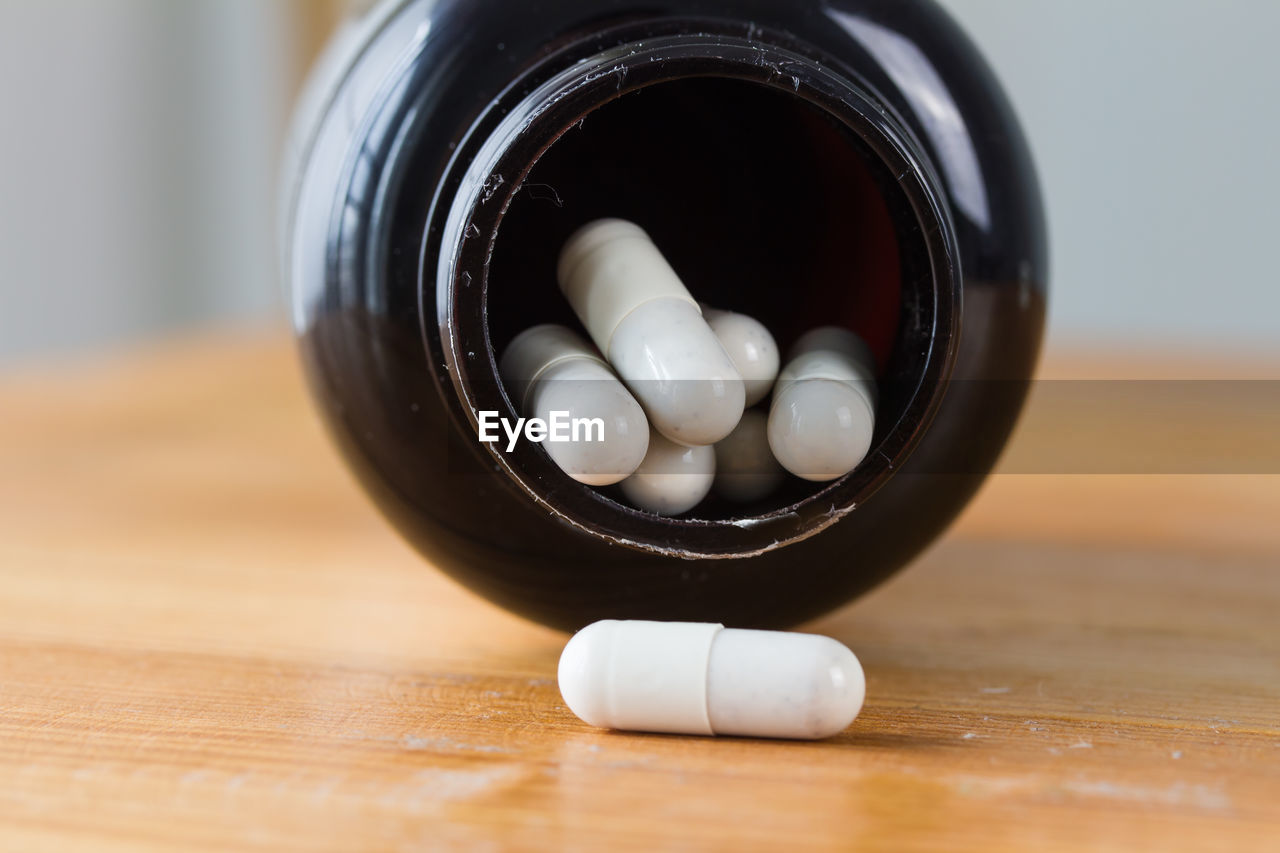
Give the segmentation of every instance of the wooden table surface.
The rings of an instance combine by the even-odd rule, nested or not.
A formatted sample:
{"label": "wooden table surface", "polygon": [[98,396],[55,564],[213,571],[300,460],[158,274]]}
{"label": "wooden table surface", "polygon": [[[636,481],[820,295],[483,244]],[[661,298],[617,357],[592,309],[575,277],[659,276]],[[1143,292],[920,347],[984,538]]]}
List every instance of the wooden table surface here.
{"label": "wooden table surface", "polygon": [[[1007,474],[994,478],[952,534],[911,569],[863,600],[811,627],[850,644],[868,670],[868,706],[845,735],[815,744],[630,735],[591,730],[567,713],[553,680],[563,636],[507,615],[445,580],[402,544],[355,489],[308,407],[287,342],[251,338],[160,347],[137,355],[21,372],[0,382],[0,850],[412,850],[451,847],[616,850],[833,847],[875,850],[1280,850],[1280,476]],[[1122,407],[1116,427],[1178,452],[1186,440],[1252,451],[1271,472],[1277,434],[1253,429],[1224,405],[1199,407],[1178,437],[1161,430],[1160,405]],[[1026,469],[1083,434],[1105,455],[1108,435],[1091,436],[1088,408],[1046,399],[1033,408],[1006,463]],[[1050,360],[1058,376],[1116,376],[1120,361]],[[1123,368],[1153,376],[1190,374],[1156,360]]]}

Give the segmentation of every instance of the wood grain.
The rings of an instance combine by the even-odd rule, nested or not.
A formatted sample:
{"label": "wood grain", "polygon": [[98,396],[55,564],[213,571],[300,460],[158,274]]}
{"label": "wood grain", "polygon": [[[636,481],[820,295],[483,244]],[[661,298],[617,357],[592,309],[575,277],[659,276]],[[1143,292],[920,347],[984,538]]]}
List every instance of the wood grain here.
{"label": "wood grain", "polygon": [[[444,580],[399,542],[356,490],[310,414],[287,343],[250,338],[168,346],[91,365],[45,368],[0,380],[0,850],[411,850],[443,848],[1009,850],[1277,850],[1280,831],[1280,476],[1005,475],[994,478],[951,536],[908,571],[864,600],[812,627],[849,643],[866,663],[870,694],[865,714],[845,735],[819,745],[643,736],[594,731],[575,720],[562,705],[553,678],[562,636],[508,616]],[[1062,413],[1033,409],[1011,457],[1054,439]],[[1053,361],[1051,375],[1116,375],[1125,362]],[[1201,413],[1203,429],[1222,429],[1223,411]],[[1137,406],[1121,414],[1160,435]]]}

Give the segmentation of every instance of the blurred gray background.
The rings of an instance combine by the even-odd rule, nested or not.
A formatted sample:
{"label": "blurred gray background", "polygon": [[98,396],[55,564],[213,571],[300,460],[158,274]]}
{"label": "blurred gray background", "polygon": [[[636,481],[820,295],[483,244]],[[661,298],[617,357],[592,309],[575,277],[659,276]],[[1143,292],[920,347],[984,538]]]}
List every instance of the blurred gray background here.
{"label": "blurred gray background", "polygon": [[[340,0],[0,0],[0,100],[9,115],[0,142],[0,366],[66,356],[209,327],[282,325],[274,255],[276,160],[294,91]],[[1051,344],[1204,351],[1276,348],[1280,324],[1280,280],[1273,262],[1280,182],[1280,112],[1274,102],[1280,67],[1273,34],[1280,31],[1280,3],[1273,0],[943,0],[986,52],[1008,89],[1032,138],[1050,206],[1055,261]]]}

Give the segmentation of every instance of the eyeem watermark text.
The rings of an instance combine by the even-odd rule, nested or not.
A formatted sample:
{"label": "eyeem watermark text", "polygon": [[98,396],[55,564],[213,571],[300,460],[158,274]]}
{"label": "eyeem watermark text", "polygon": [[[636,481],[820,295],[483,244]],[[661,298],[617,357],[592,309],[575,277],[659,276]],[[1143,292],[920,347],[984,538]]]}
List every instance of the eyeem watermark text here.
{"label": "eyeem watermark text", "polygon": [[540,444],[546,442],[558,443],[601,442],[605,440],[605,424],[604,419],[572,418],[569,411],[552,411],[549,420],[520,418],[513,424],[495,411],[481,411],[479,415],[479,439],[482,443],[493,444],[502,440],[504,434],[507,441],[507,452],[513,452],[521,436],[530,442]]}

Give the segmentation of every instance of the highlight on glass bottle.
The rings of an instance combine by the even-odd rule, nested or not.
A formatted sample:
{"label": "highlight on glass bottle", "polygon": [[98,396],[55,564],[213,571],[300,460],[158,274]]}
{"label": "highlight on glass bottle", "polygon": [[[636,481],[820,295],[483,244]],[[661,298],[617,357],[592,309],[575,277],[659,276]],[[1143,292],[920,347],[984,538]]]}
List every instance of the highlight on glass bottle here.
{"label": "highlight on glass bottle", "polygon": [[1041,201],[1030,156],[1008,104],[976,49],[932,2],[791,1],[691,5],[687,16],[653,13],[626,0],[532,4],[478,0],[465,4],[390,0],[348,27],[322,64],[300,111],[286,192],[285,270],[300,347],[316,400],[346,458],[388,518],[438,567],[506,608],[570,630],[604,618],[666,619],[781,628],[833,609],[899,569],[939,534],[972,496],[1009,436],[1037,355],[1044,322],[1046,250]]}

